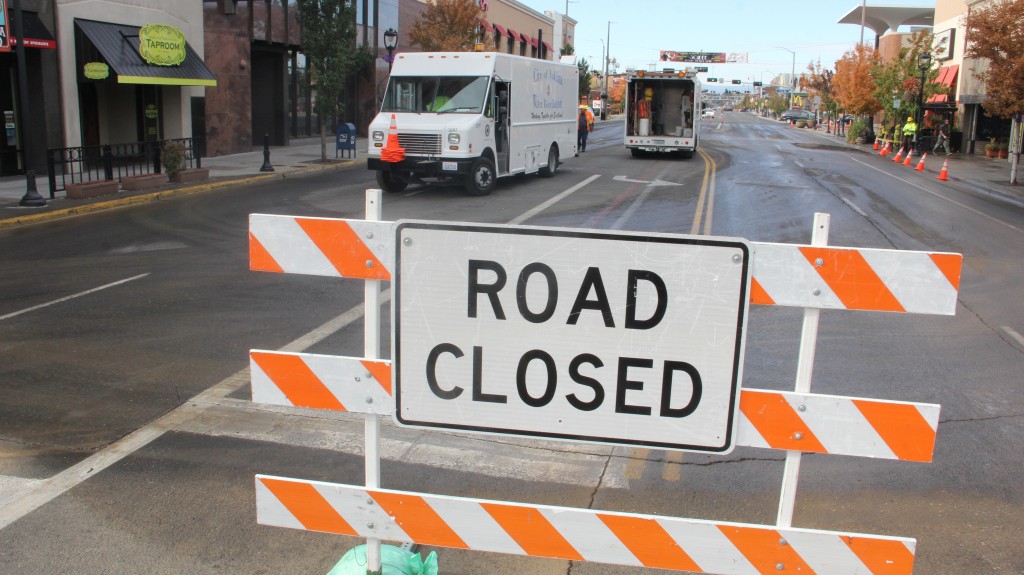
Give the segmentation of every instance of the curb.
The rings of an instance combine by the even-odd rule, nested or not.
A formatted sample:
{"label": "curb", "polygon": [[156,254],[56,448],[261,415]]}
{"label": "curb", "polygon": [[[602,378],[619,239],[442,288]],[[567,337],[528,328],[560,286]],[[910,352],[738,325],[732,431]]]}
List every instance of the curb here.
{"label": "curb", "polygon": [[139,204],[210,191],[229,187],[261,182],[277,178],[283,179],[331,170],[342,170],[356,164],[356,160],[352,159],[338,164],[308,167],[281,173],[268,173],[225,180],[148,193],[45,212],[0,219],[0,229],[74,216]]}

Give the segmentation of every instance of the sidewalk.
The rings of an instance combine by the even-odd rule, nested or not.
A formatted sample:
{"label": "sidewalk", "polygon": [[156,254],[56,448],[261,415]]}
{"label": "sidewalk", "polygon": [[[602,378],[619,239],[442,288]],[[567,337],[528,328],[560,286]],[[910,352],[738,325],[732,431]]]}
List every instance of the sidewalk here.
{"label": "sidewalk", "polygon": [[365,165],[364,151],[358,151],[355,158],[346,157],[343,151],[335,161],[335,143],[332,135],[327,140],[327,164],[321,163],[320,137],[291,140],[289,146],[270,147],[270,162],[274,172],[260,172],[264,162],[262,147],[255,151],[202,159],[202,168],[210,168],[210,179],[186,183],[167,183],[157,187],[133,192],[122,191],[117,194],[81,200],[68,199],[63,191],[58,191],[55,199],[49,199],[49,185],[45,167],[37,169],[36,186],[38,192],[47,202],[46,207],[20,207],[19,203],[27,190],[26,177],[22,176],[0,178],[0,229],[12,226],[157,200],[229,186],[295,176],[317,171],[359,168]]}
{"label": "sidewalk", "polygon": [[[1010,164],[1008,159],[995,159],[987,158],[982,154],[969,155],[961,153],[953,153],[949,158],[947,174],[950,181],[964,184],[981,193],[995,197],[1024,208],[1024,185],[1009,185]],[[904,169],[916,174],[936,179],[946,158],[943,154],[933,155],[929,152],[924,171],[919,173],[915,169],[921,158],[917,156],[912,156],[912,165]],[[844,137],[838,137],[833,134],[828,134],[820,127],[813,130],[803,129],[827,139],[830,143],[844,146],[852,150],[861,150],[877,156],[879,152],[873,150],[873,144],[849,144]],[[1024,164],[1018,167],[1018,181],[1024,180]],[[884,160],[891,162],[895,151]]]}

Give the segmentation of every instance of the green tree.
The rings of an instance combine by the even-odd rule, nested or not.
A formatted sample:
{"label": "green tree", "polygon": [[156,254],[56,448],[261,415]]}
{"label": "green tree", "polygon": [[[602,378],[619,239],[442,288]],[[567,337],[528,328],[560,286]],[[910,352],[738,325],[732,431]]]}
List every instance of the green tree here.
{"label": "green tree", "polygon": [[594,78],[594,73],[590,68],[590,64],[586,59],[582,57],[578,59],[577,64],[579,71],[578,98],[582,99],[589,95],[590,87]]}
{"label": "green tree", "polygon": [[[900,48],[897,57],[886,61],[876,61],[871,70],[870,75],[874,83],[874,96],[884,113],[883,124],[890,131],[905,121],[907,117],[917,118],[920,110],[918,99],[921,93],[921,64],[920,55],[930,51],[933,37],[929,31],[921,31],[911,36],[908,44]],[[945,89],[931,82],[937,75],[937,71],[932,69],[931,62],[927,62],[922,100],[927,101],[930,97]],[[900,106],[895,106],[897,99]]]}
{"label": "green tree", "polygon": [[412,43],[426,51],[438,51],[461,52],[474,50],[479,37],[480,21],[482,14],[478,3],[473,0],[435,0],[427,3],[427,8],[414,23],[410,36]]}
{"label": "green tree", "polygon": [[372,61],[372,55],[366,47],[355,48],[355,19],[354,8],[349,0],[300,0],[302,35],[302,49],[315,82],[314,108],[320,120],[321,146],[321,161],[327,161],[326,122],[328,117],[339,113],[339,96],[346,84],[362,68]]}

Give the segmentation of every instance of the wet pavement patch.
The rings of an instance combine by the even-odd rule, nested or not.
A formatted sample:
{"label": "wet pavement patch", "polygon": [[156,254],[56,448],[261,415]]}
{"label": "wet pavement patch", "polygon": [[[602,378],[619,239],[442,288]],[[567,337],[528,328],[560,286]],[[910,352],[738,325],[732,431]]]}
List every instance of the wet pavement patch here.
{"label": "wet pavement patch", "polygon": [[802,143],[793,143],[794,146],[806,149],[828,151],[851,151],[851,148],[846,146],[826,144]]}

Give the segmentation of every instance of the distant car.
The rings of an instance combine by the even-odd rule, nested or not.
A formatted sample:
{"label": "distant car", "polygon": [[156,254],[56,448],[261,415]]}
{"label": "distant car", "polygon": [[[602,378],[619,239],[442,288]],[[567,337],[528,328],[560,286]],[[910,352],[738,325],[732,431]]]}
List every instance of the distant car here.
{"label": "distant car", "polygon": [[702,116],[705,118],[714,118],[715,112],[713,108],[707,108],[703,111]]}
{"label": "distant car", "polygon": [[723,111],[733,111],[733,110],[732,106],[727,105],[723,107]]}
{"label": "distant car", "polygon": [[806,120],[815,118],[814,113],[806,110],[795,109],[791,109],[786,111],[780,116],[782,120],[789,121]]}

